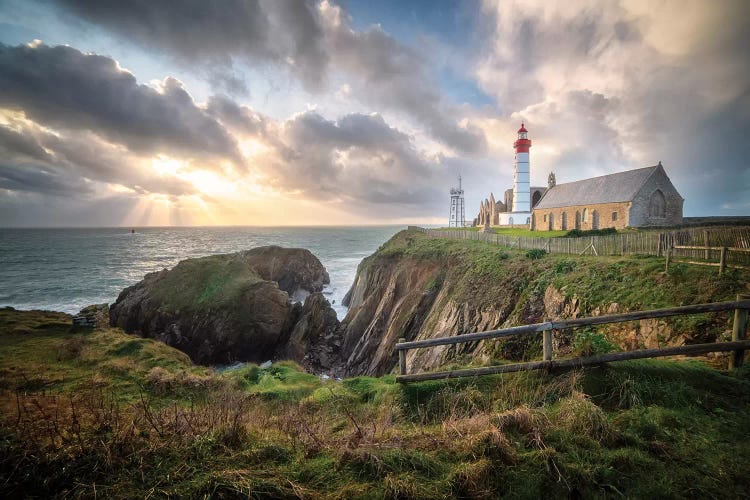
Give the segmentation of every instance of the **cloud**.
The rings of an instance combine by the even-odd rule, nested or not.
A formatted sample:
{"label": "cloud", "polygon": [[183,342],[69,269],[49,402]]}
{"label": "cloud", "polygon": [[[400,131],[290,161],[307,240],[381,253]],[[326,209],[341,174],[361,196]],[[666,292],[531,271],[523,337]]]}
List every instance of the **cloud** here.
{"label": "cloud", "polygon": [[327,2],[322,2],[320,9],[333,66],[355,79],[357,87],[353,94],[357,99],[393,111],[404,112],[415,119],[431,136],[462,153],[477,154],[482,153],[486,145],[482,130],[469,124],[463,126],[459,124],[461,114],[456,106],[447,102],[430,74],[429,61],[423,54],[400,43],[378,26],[371,27],[365,31],[352,30],[351,21],[342,9]]}
{"label": "cloud", "polygon": [[463,111],[443,97],[428,56],[401,43],[376,25],[360,32],[351,27],[351,21],[343,9],[325,0],[319,3],[299,0],[229,0],[222,2],[191,1],[175,3],[165,2],[145,2],[127,3],[111,0],[56,0],[58,4],[67,12],[111,31],[150,50],[156,48],[193,67],[197,64],[211,71],[209,80],[223,91],[235,96],[243,96],[248,92],[241,79],[232,69],[243,65],[263,62],[290,69],[309,91],[323,93],[330,76],[342,75],[356,86],[352,97],[368,105],[402,114],[413,120],[429,135],[456,151],[475,155],[483,153],[486,143],[482,130],[467,122],[462,123]]}
{"label": "cloud", "polygon": [[177,2],[148,1],[128,2],[113,0],[56,0],[56,3],[75,16],[113,31],[149,50],[155,49],[168,53],[187,65],[202,64],[216,69],[217,76],[226,75],[225,69],[240,61],[250,60],[277,64],[289,68],[310,89],[318,89],[324,81],[328,56],[322,44],[323,37],[317,17],[317,10],[312,2],[303,0],[223,0],[219,2],[192,0]]}
{"label": "cloud", "polygon": [[40,44],[11,47],[0,44],[0,107],[22,111],[29,117],[41,123],[69,129],[91,130],[111,141],[126,145],[130,150],[144,154],[167,151],[177,155],[214,159],[226,159],[242,165],[234,138],[214,119],[202,109],[198,107],[179,81],[169,77],[164,80],[159,90],[138,83],[132,74],[120,68],[116,61],[108,57],[83,53],[71,47],[61,46],[52,47]]}
{"label": "cloud", "polygon": [[96,194],[92,182],[120,185],[135,192],[165,194],[175,196],[194,194],[198,191],[191,183],[174,177],[157,175],[150,169],[150,159],[137,156],[120,147],[101,140],[91,132],[69,131],[52,133],[31,122],[15,120],[11,123],[15,128],[0,124],[0,160],[2,168],[0,185],[9,190],[41,193],[59,196],[88,196]]}
{"label": "cloud", "polygon": [[746,56],[750,9],[746,1],[722,2],[720,7],[698,2],[665,1],[658,4],[638,0],[600,3],[590,0],[572,0],[563,4],[528,0],[513,2],[485,1],[482,9],[491,27],[474,72],[482,89],[495,97],[503,114],[501,122],[526,120],[532,136],[532,170],[537,182],[554,169],[560,182],[663,162],[669,174],[686,199],[685,214],[715,214],[721,212],[719,200],[741,196],[730,179],[744,178],[748,170],[746,147],[740,137],[750,134],[750,61]]}
{"label": "cloud", "polygon": [[[332,121],[311,110],[278,122],[224,95],[211,96],[205,105],[197,105],[180,83],[167,76],[159,90],[138,83],[133,75],[121,69],[112,58],[84,54],[74,48],[39,45],[19,47],[0,46],[0,82],[5,90],[0,95],[0,187],[10,191],[96,199],[106,185],[120,186],[135,194],[162,194],[172,197],[200,194],[200,179],[189,174],[211,167],[213,161],[228,159],[246,167],[246,171],[214,171],[232,185],[259,176],[277,191],[296,198],[356,207],[351,211],[372,212],[382,207],[397,217],[396,206],[427,213],[442,198],[435,187],[436,177],[446,174],[443,158],[419,152],[412,137],[389,125],[381,115],[350,113]],[[153,165],[163,156],[179,160],[179,166],[159,175]],[[259,149],[246,158],[238,146],[248,140],[254,141]]]}
{"label": "cloud", "polygon": [[380,115],[348,114],[335,121],[327,120],[315,112],[311,111],[296,116],[286,121],[281,128],[281,143],[276,160],[266,173],[275,185],[282,189],[300,192],[301,196],[327,202],[339,202],[355,210],[362,210],[365,206],[394,204],[403,207],[430,207],[440,196],[436,189],[436,177],[444,174],[444,167],[439,158],[429,158],[416,150],[410,137],[387,124]]}

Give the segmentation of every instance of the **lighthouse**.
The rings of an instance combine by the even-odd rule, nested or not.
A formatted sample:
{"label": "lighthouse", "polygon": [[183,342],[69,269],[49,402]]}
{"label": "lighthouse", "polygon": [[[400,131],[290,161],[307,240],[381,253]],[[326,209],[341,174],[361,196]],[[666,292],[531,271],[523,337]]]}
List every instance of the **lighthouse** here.
{"label": "lighthouse", "polygon": [[518,131],[518,139],[514,142],[515,156],[513,198],[512,212],[530,212],[531,207],[530,192],[530,174],[529,151],[531,143],[527,136],[528,132],[523,123]]}
{"label": "lighthouse", "polygon": [[531,140],[528,139],[528,132],[523,122],[518,132],[517,140],[514,143],[515,156],[514,173],[514,180],[512,193],[512,207],[508,207],[508,212],[499,214],[500,225],[510,225],[529,224],[531,216],[530,171],[529,150],[531,146]]}

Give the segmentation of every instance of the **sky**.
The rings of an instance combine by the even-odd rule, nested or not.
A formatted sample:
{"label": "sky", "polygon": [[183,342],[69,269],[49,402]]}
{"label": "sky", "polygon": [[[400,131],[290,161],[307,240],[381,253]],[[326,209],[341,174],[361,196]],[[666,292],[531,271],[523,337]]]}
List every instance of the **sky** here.
{"label": "sky", "polygon": [[462,175],[469,219],[475,216],[481,200],[513,186],[513,142],[522,121],[529,131],[532,185],[544,186],[551,171],[560,183],[661,163],[684,199],[684,215],[750,215],[750,7],[747,0],[565,0],[431,1],[372,0],[181,0],[0,0],[0,226],[320,225],[446,223],[450,189]]}

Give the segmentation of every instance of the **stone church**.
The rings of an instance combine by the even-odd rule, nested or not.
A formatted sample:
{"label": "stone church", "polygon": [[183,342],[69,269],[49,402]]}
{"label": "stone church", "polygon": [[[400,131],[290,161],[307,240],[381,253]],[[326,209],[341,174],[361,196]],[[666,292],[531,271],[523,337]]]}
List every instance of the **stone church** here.
{"label": "stone church", "polygon": [[683,219],[683,199],[670,180],[660,162],[655,166],[626,171],[564,184],[551,185],[533,210],[531,224],[531,230],[568,230],[575,229],[588,230],[592,229],[680,225]]}

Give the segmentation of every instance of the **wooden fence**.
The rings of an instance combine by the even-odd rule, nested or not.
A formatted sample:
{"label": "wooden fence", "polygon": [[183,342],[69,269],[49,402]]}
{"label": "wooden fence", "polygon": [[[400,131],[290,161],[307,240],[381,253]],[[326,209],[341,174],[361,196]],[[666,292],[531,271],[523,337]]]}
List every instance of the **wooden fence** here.
{"label": "wooden fence", "polygon": [[[411,229],[417,229],[434,238],[477,240],[523,250],[544,249],[549,253],[570,254],[623,255],[632,255],[636,254],[662,256],[666,254],[666,249],[691,246],[700,247],[700,251],[711,252],[716,248],[725,247],[733,249],[750,249],[750,226],[738,227],[688,228],[663,232],[651,231],[626,232],[609,235],[582,237],[559,237],[555,238],[537,237],[524,237],[459,229],[443,230],[426,229],[410,226]],[[750,265],[750,253],[735,252],[728,260],[728,265]],[[672,256],[693,257],[692,250],[675,250]]]}
{"label": "wooden fence", "polygon": [[[735,351],[730,360],[730,367],[737,368],[743,364],[745,350],[750,348],[750,340],[746,339],[750,301],[750,296],[738,295],[736,301],[693,305],[662,309],[547,322],[482,332],[408,342],[401,337],[395,347],[399,357],[399,374],[395,380],[402,382],[408,382],[485,375],[509,372],[543,369],[561,369],[574,368],[624,360],[680,355],[704,354],[710,352]],[[732,341],[620,352],[580,358],[553,360],[553,349],[552,340],[553,332],[578,327],[617,323],[640,320],[720,311],[734,311]],[[408,350],[506,337],[516,335],[543,333],[543,361],[518,363],[450,371],[413,374],[407,374],[406,354]]]}
{"label": "wooden fence", "polygon": [[[722,275],[727,268],[744,269],[750,269],[750,248],[746,248],[695,246],[678,245],[667,248],[666,255],[665,273],[669,271],[669,267],[671,262],[718,267],[719,275]],[[692,260],[681,259],[673,261],[673,255],[677,257],[681,256]],[[718,261],[711,260],[718,257]]]}

